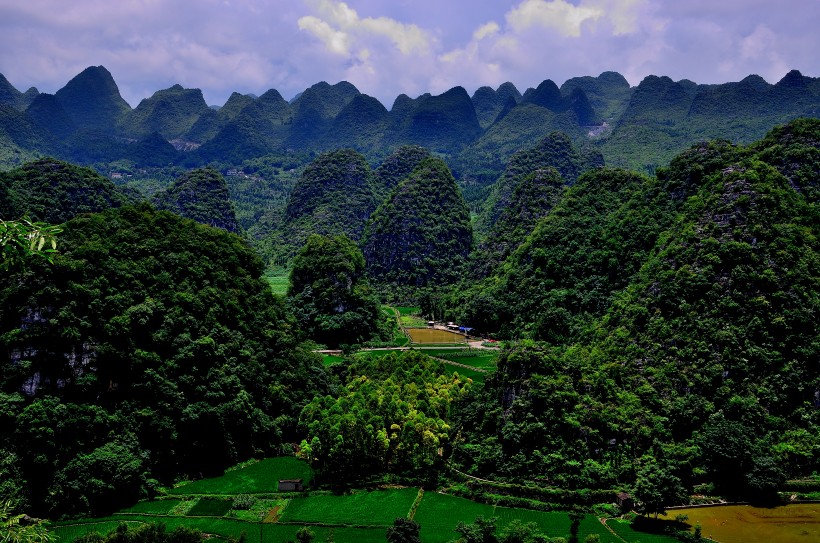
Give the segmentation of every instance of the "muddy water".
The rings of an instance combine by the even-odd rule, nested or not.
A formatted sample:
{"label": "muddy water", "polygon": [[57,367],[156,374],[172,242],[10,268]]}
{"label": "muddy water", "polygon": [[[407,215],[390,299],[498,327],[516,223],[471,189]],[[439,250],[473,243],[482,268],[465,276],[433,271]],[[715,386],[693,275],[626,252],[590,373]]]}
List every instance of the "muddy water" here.
{"label": "muddy water", "polygon": [[427,328],[423,329],[415,329],[411,328],[406,330],[413,343],[424,344],[459,343],[463,344],[467,342],[464,336],[447,330],[431,329]]}
{"label": "muddy water", "polygon": [[693,526],[698,522],[702,528],[702,535],[722,543],[809,543],[820,542],[820,503],[794,504],[770,508],[755,507],[744,505],[730,505],[710,507],[675,509],[667,511],[668,517],[672,518],[683,513],[689,517],[687,523]]}

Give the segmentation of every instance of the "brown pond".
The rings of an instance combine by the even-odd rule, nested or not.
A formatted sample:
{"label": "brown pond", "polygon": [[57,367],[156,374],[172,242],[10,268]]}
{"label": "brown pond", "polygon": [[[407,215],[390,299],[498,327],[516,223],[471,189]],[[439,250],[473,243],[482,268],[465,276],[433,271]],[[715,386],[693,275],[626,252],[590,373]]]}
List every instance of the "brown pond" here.
{"label": "brown pond", "polygon": [[444,330],[425,328],[409,328],[407,331],[413,343],[422,344],[432,344],[455,343],[463,344],[467,342],[466,338],[462,335],[450,331]]}
{"label": "brown pond", "polygon": [[744,505],[730,505],[710,507],[672,509],[667,512],[668,518],[673,518],[677,515],[682,514],[689,516],[687,523],[693,526],[698,523],[702,526],[702,535],[722,543],[807,543],[820,541],[820,503],[806,503],[767,508]]}

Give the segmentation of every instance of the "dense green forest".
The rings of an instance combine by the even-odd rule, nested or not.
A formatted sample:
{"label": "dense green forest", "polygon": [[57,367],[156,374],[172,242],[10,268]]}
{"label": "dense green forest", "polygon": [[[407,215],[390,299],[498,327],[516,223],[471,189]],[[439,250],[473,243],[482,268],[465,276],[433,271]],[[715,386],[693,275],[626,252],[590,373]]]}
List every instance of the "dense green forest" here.
{"label": "dense green forest", "polygon": [[[199,91],[173,86],[129,109],[104,67],[87,69],[54,95],[12,93],[0,78],[0,161],[11,169],[0,173],[0,212],[4,278],[0,290],[0,490],[13,509],[55,519],[108,514],[142,499],[160,497],[181,480],[206,478],[247,459],[296,454],[313,469],[312,491],[393,484],[419,485],[497,504],[578,511],[613,503],[618,492],[630,493],[638,513],[653,514],[697,496],[775,503],[790,488],[816,490],[820,456],[820,334],[816,317],[820,312],[820,120],[795,116],[816,113],[820,84],[793,71],[774,86],[753,75],[738,83],[704,86],[651,76],[632,89],[618,73],[570,80],[560,87],[550,80],[520,94],[511,83],[469,94],[459,86],[439,96],[398,97],[390,110],[347,83],[315,85],[289,103],[273,90],[260,97],[233,95],[221,109],[208,108]],[[410,341],[403,328],[431,318],[459,323],[478,336],[504,342],[488,362],[435,353],[368,351],[373,346],[393,348]],[[455,530],[465,542],[494,534],[493,519],[481,519]],[[264,272],[287,275],[287,293],[274,296]],[[169,537],[196,540],[197,533],[181,531]],[[310,351],[335,348],[331,359]]]}
{"label": "dense green forest", "polygon": [[209,473],[250,456],[278,451],[281,444],[295,441],[298,410],[315,393],[328,393],[330,385],[315,357],[298,346],[294,318],[259,278],[263,264],[240,237],[143,205],[78,217],[65,223],[59,237],[60,253],[53,263],[33,262],[4,283],[0,297],[0,337],[3,345],[2,420],[4,466],[1,485],[15,489],[11,497],[39,514],[66,515],[109,512],[181,476]]}

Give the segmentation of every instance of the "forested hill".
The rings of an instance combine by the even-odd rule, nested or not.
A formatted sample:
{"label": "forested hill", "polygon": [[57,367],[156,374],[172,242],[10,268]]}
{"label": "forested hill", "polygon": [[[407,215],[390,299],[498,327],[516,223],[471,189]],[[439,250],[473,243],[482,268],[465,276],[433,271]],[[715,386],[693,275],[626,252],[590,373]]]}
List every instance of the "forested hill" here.
{"label": "forested hill", "polygon": [[801,120],[771,132],[764,140],[747,147],[718,142],[693,147],[652,178],[617,170],[600,170],[583,175],[494,276],[482,283],[462,306],[485,325],[495,318],[507,334],[535,337],[547,343],[522,342],[502,356],[498,370],[462,416],[460,427],[465,439],[456,455],[461,468],[480,476],[537,479],[563,487],[610,486],[633,480],[638,499],[669,504],[700,484],[708,492],[770,500],[786,478],[805,475],[817,468],[820,379],[817,312],[820,308],[820,247],[815,176],[820,162],[820,120]]}
{"label": "forested hill", "polygon": [[155,194],[152,200],[157,208],[172,211],[183,217],[192,219],[200,223],[217,227],[235,233],[239,232],[239,227],[233,205],[229,197],[228,189],[223,176],[217,171],[211,168],[203,168],[187,172],[181,176],[168,188]]}
{"label": "forested hill", "polygon": [[36,262],[0,286],[0,405],[1,459],[0,486],[13,492],[5,497],[39,515],[58,516],[109,512],[154,492],[159,482],[212,473],[253,455],[273,454],[279,445],[296,440],[296,420],[300,408],[314,396],[328,394],[327,377],[316,358],[296,343],[293,317],[260,278],[262,262],[239,236],[140,204],[78,217],[64,224],[59,243],[60,253],[52,264]]}
{"label": "forested hill", "polygon": [[5,187],[6,194],[0,203],[0,218],[8,220],[28,216],[30,220],[41,221],[53,224],[60,224],[81,213],[97,212],[113,207],[118,207],[132,201],[130,197],[117,188],[111,181],[92,170],[52,159],[42,159],[5,173],[0,172],[0,185]]}
{"label": "forested hill", "polygon": [[[679,214],[697,197],[707,179],[721,171],[736,168],[739,161],[753,158],[777,169],[788,177],[791,190],[801,200],[812,205],[801,209],[801,216],[795,219],[810,221],[816,194],[820,133],[817,120],[800,120],[773,131],[763,140],[746,147],[718,141],[696,145],[673,160],[668,168],[660,169],[656,178],[616,169],[597,169],[584,174],[558,198],[528,236],[509,240],[515,247],[505,262],[496,266],[488,279],[469,285],[459,294],[462,317],[477,326],[490,330],[503,330],[506,335],[531,337],[560,343],[577,339],[589,325],[605,314],[618,292],[627,287],[658,248],[657,244],[680,218]],[[507,217],[513,223],[504,228],[516,227],[522,221],[513,213]],[[717,216],[723,217],[724,212],[712,211]]]}
{"label": "forested hill", "polygon": [[282,226],[274,235],[274,245],[285,254],[291,255],[304,245],[311,234],[334,235],[344,234],[355,241],[360,239],[366,222],[378,205],[376,180],[368,163],[361,154],[351,149],[343,149],[321,155],[307,167],[293,189],[284,211]]}
{"label": "forested hill", "polygon": [[406,178],[395,187],[384,202],[373,214],[364,231],[362,243],[368,273],[374,282],[398,286],[420,286],[448,284],[455,282],[460,275],[472,246],[472,231],[468,210],[452,175],[444,162],[437,158],[428,158],[419,162]]}

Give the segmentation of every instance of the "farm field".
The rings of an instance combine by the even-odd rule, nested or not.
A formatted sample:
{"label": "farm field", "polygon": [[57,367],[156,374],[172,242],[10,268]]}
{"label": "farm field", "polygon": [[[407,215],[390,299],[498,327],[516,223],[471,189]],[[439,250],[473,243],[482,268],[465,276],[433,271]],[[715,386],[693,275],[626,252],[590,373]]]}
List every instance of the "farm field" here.
{"label": "farm field", "polygon": [[406,330],[410,337],[412,342],[418,344],[466,344],[467,340],[464,336],[450,331],[426,328],[410,328]]}
{"label": "farm field", "polygon": [[[567,512],[544,512],[480,504],[463,498],[429,492],[424,497],[416,513],[415,519],[422,527],[420,534],[424,543],[443,543],[454,540],[459,535],[453,530],[459,522],[470,523],[479,515],[489,518],[498,518],[497,527],[501,530],[516,519],[526,523],[534,522],[542,532],[552,537],[566,537],[570,534],[571,522]],[[620,543],[619,539],[614,536],[593,515],[585,515],[580,522],[577,533],[579,541],[583,541],[589,534],[598,534],[602,543]]]}
{"label": "farm field", "polygon": [[615,532],[620,537],[627,541],[645,543],[674,543],[680,540],[666,535],[643,532],[635,530],[629,522],[616,519],[608,519],[607,526]]}
{"label": "farm field", "polygon": [[[140,503],[109,517],[56,523],[50,526],[57,543],[69,543],[90,532],[107,533],[123,522],[133,527],[143,523],[162,522],[169,531],[179,526],[193,528],[222,541],[244,537],[247,543],[278,543],[295,539],[296,530],[309,524],[317,542],[332,540],[336,543],[385,542],[386,529],[396,518],[410,515],[419,495],[419,488],[399,488],[354,491],[347,493],[307,492],[303,495],[286,494],[266,495],[276,491],[278,478],[292,478],[297,474],[309,481],[311,474],[307,465],[295,458],[281,457],[267,459],[233,469],[221,477],[200,480],[172,490],[184,499],[170,498]],[[479,515],[496,520],[500,532],[516,519],[524,523],[535,523],[540,531],[552,537],[569,537],[574,529],[569,514],[561,511],[545,512],[489,505],[432,491],[425,491],[415,510],[414,518],[421,526],[421,538],[424,543],[443,543],[455,540],[459,535],[454,531],[459,522],[472,523]],[[612,532],[592,515],[585,515],[575,527],[578,540],[583,541],[588,535],[597,534],[603,543],[673,543],[670,537],[639,532],[626,523],[612,520],[607,523]],[[248,510],[231,510],[236,494],[259,494],[257,501]],[[719,539],[723,543],[731,543],[739,539]]]}
{"label": "farm field", "polygon": [[427,320],[421,317],[419,307],[413,307],[398,306],[394,308],[399,312],[399,321],[402,327],[425,327],[427,324]]}
{"label": "farm field", "polygon": [[381,526],[386,527],[392,524],[395,518],[407,516],[418,494],[418,488],[406,488],[395,490],[360,491],[343,495],[322,495],[291,499],[282,516],[281,522],[300,523],[320,523],[328,525],[337,524],[359,526]]}
{"label": "farm field", "polygon": [[290,270],[285,268],[279,268],[268,272],[264,275],[264,279],[269,283],[273,293],[282,296],[286,295],[289,284],[289,278]]}
{"label": "farm field", "polygon": [[450,350],[444,349],[440,350],[432,349],[424,349],[423,352],[428,355],[434,357],[439,358],[466,365],[482,370],[495,370],[499,352],[489,350]]}
{"label": "farm field", "polygon": [[792,504],[776,507],[757,507],[746,505],[730,505],[677,509],[668,512],[669,518],[681,514],[688,516],[687,524],[691,525],[700,524],[702,528],[702,535],[723,543],[764,543],[768,542],[789,543],[801,543],[811,541],[820,541],[820,503],[806,503],[802,504]]}
{"label": "farm field", "polygon": [[341,356],[333,355],[323,355],[323,365],[325,366],[329,366],[336,363],[341,362],[345,359]]}
{"label": "farm field", "polygon": [[171,499],[166,500],[146,501],[138,503],[132,507],[121,512],[123,513],[136,514],[150,514],[161,515],[170,514],[172,510],[180,504],[182,500]]}
{"label": "farm field", "polygon": [[486,373],[450,364],[444,363],[445,367],[451,372],[458,373],[460,376],[472,379],[475,383],[483,383],[486,377]]}
{"label": "farm field", "polygon": [[235,469],[226,472],[223,476],[209,479],[204,479],[193,482],[171,489],[169,493],[175,495],[223,495],[269,493],[278,491],[278,480],[283,479],[292,479],[301,478],[306,486],[312,478],[312,470],[306,463],[293,457],[277,457],[263,460]]}

